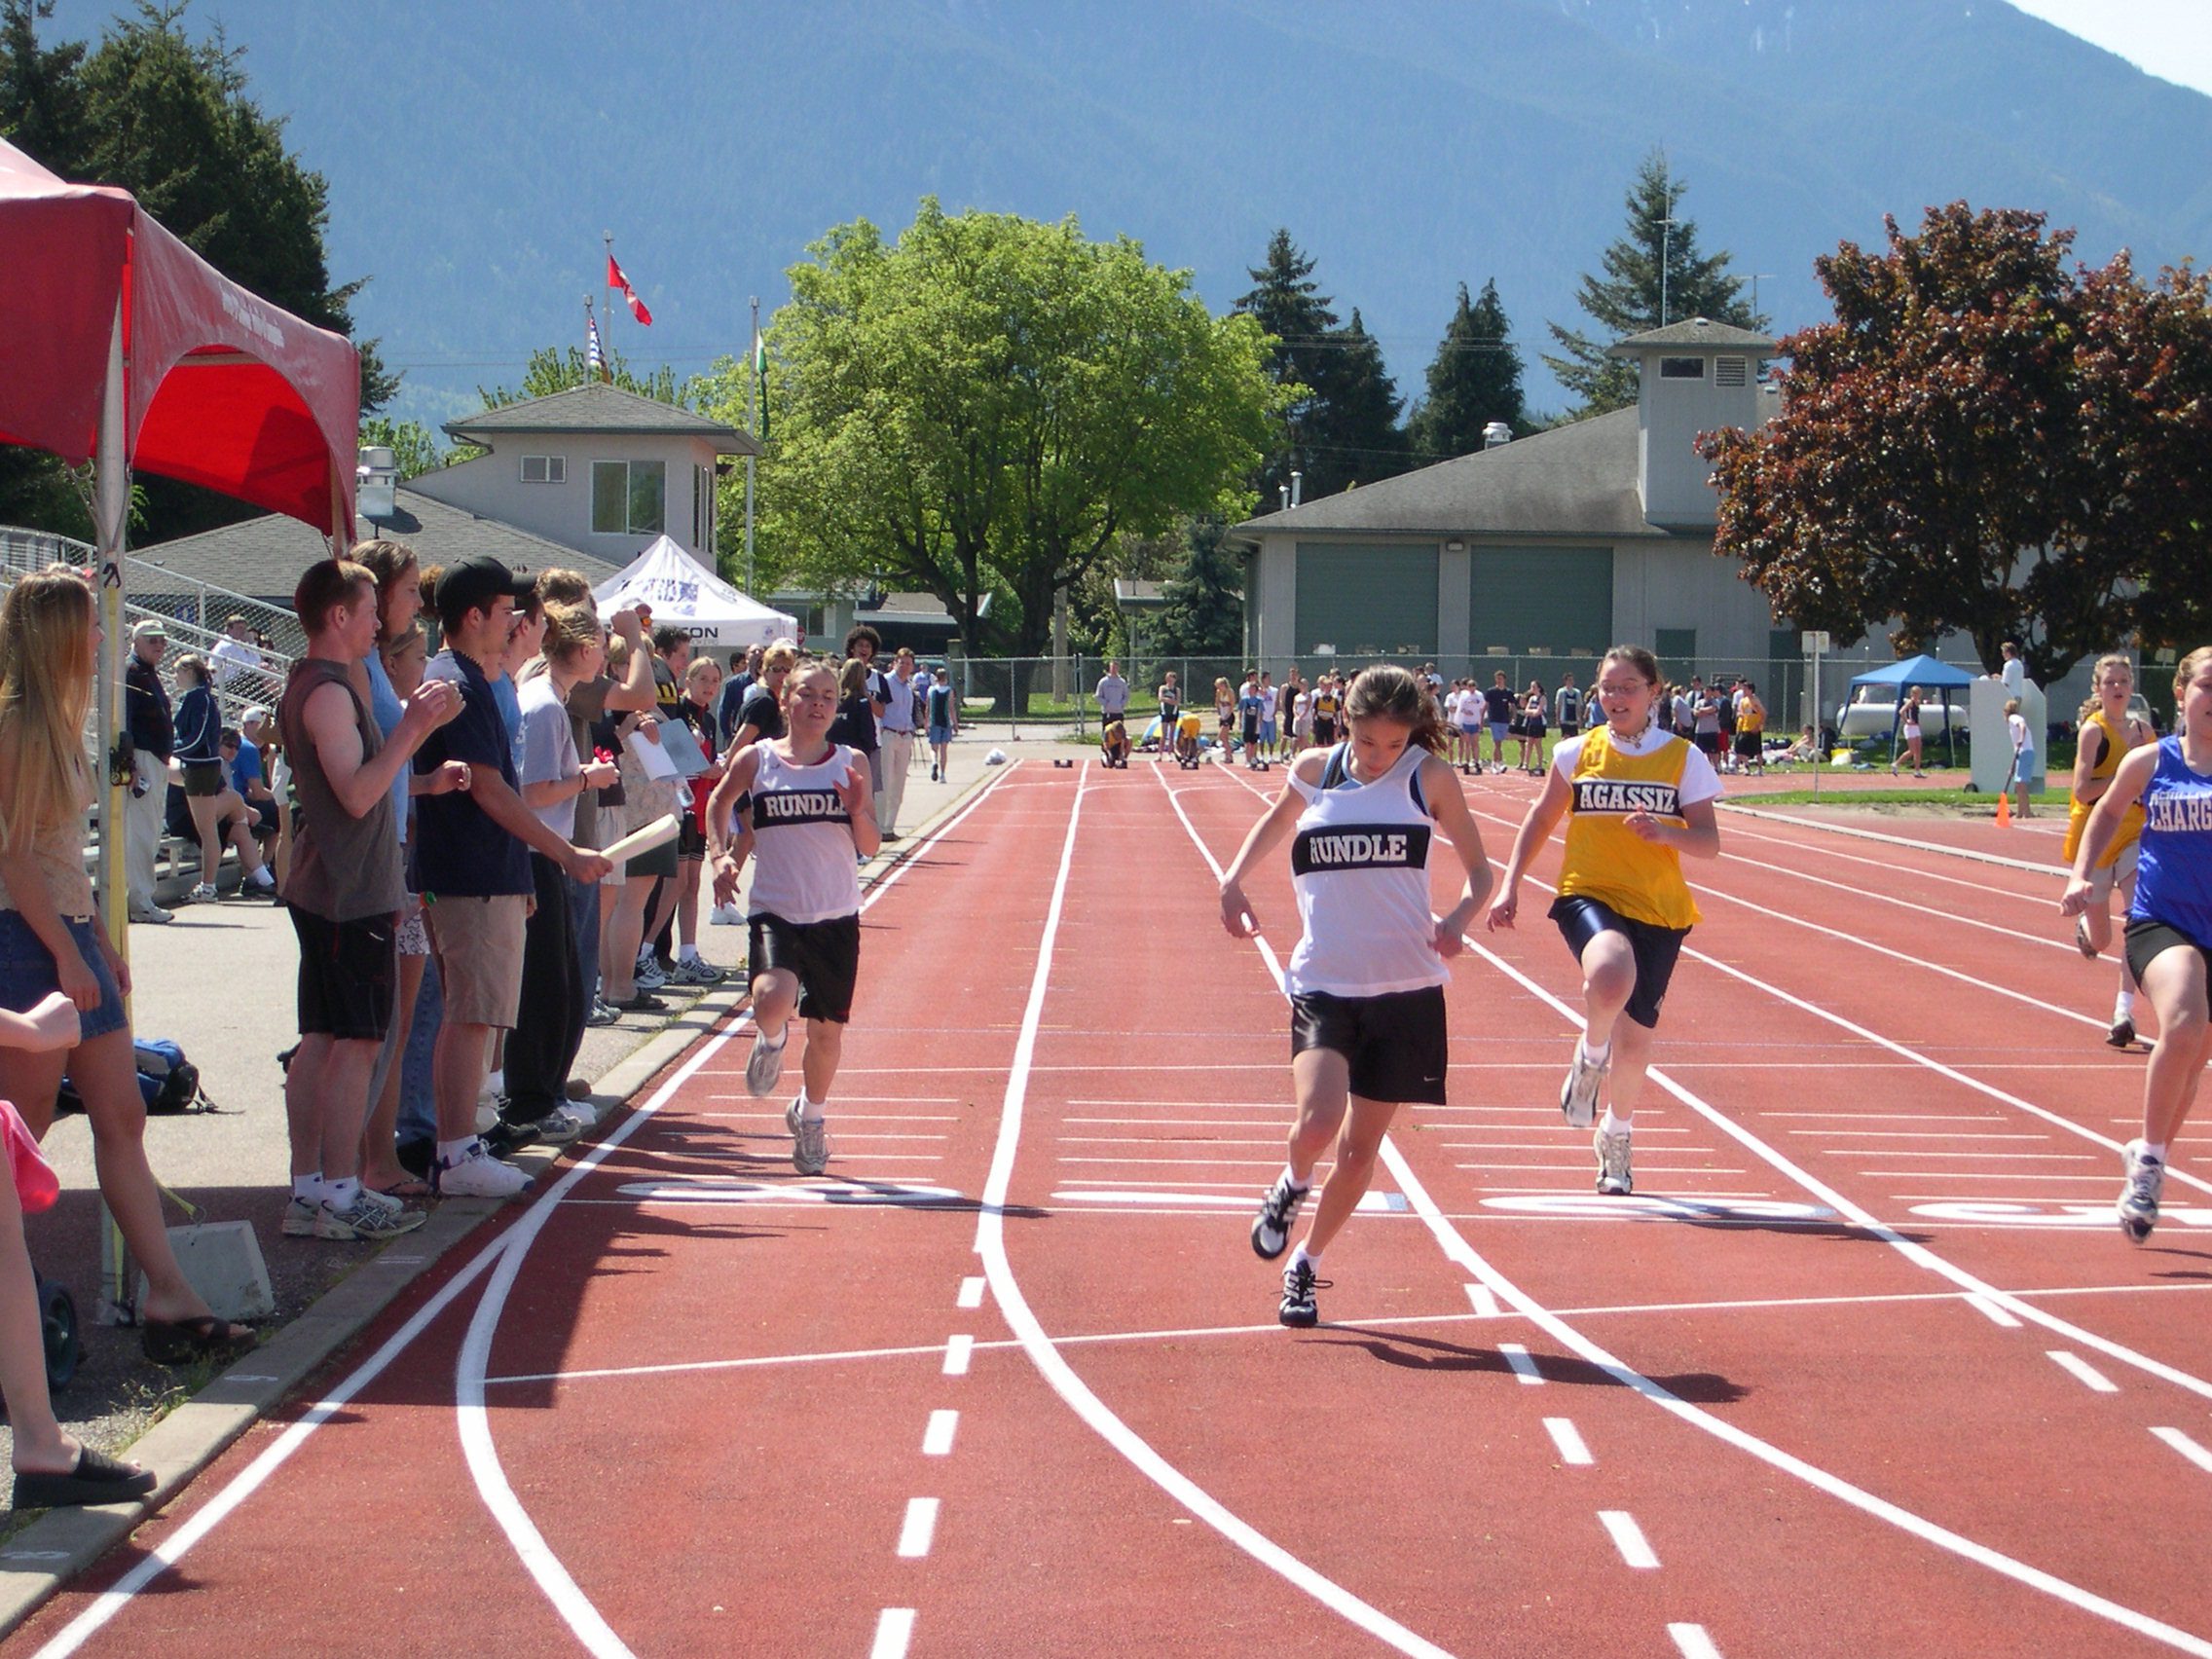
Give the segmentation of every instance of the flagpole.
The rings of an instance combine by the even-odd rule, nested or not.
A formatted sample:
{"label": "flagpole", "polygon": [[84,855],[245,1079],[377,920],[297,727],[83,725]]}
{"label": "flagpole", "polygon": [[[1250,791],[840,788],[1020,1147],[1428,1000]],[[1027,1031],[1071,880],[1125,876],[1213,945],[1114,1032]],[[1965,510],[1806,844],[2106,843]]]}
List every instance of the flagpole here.
{"label": "flagpole", "polygon": [[[756,574],[754,546],[756,456],[749,453],[745,458],[745,505],[744,545],[747,594],[756,598]],[[758,299],[756,295],[751,298],[752,327],[752,353],[747,368],[747,435],[752,438],[756,430],[756,403],[759,383],[758,368],[759,352]]]}
{"label": "flagpole", "polygon": [[[611,297],[613,292],[612,277],[614,267],[611,252],[611,230],[603,232],[603,243],[606,261],[604,280]],[[603,332],[603,345],[608,356],[609,368],[612,349],[610,325],[608,330]],[[615,308],[609,304],[609,324]]]}

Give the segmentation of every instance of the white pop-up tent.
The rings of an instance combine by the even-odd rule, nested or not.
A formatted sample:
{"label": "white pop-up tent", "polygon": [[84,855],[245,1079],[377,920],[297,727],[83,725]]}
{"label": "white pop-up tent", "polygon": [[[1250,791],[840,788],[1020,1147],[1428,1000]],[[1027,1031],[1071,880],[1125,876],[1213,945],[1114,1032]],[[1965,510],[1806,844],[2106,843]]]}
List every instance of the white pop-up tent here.
{"label": "white pop-up tent", "polygon": [[768,644],[780,638],[797,639],[796,622],[793,617],[756,603],[699,563],[665,534],[644,550],[620,573],[594,590],[603,612],[641,603],[649,608],[653,626],[671,625],[685,628],[701,649],[729,649]]}

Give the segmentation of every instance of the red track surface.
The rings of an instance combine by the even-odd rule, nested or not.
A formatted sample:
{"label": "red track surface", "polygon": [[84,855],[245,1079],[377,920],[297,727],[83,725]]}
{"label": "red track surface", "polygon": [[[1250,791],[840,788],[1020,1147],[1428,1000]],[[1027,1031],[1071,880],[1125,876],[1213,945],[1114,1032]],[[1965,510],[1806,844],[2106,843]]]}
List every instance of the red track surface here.
{"label": "red track surface", "polygon": [[[2185,1144],[2154,1243],[2131,1249],[2109,1218],[2143,1063],[2101,1043],[2114,971],[2073,954],[2045,876],[1770,822],[1724,818],[1725,860],[1695,871],[1707,916],[1676,979],[1638,1132],[1638,1198],[1597,1200],[1586,1137],[1561,1127],[1555,1097],[1578,983],[1532,890],[1520,934],[1491,937],[1456,970],[1451,1104],[1402,1113],[1373,1202],[1329,1254],[1320,1330],[1274,1325],[1275,1273],[1244,1242],[1252,1198],[1280,1163],[1288,1087],[1281,1005],[1264,954],[1215,924],[1214,875],[1279,779],[1138,766],[1125,774],[1015,769],[868,910],[861,998],[832,1112],[832,1181],[794,1178],[776,1103],[744,1097],[742,1040],[692,1056],[584,1169],[504,1222],[498,1264],[468,1279],[323,1427],[256,1430],[138,1538],[183,1556],[128,1599],[98,1599],[136,1560],[113,1561],[12,1640],[12,1651],[240,1655],[342,1638],[358,1648],[782,1654],[1364,1652],[1938,1655],[2212,1652],[2212,1593],[2198,1561],[2212,1529],[2212,1167]],[[1500,859],[1533,785],[1487,778],[1470,786],[1487,845]],[[432,1281],[321,1383],[327,1395],[475,1257]],[[1275,948],[1291,944],[1296,917],[1279,868],[1253,888]],[[1989,825],[1944,838],[2035,859]]]}

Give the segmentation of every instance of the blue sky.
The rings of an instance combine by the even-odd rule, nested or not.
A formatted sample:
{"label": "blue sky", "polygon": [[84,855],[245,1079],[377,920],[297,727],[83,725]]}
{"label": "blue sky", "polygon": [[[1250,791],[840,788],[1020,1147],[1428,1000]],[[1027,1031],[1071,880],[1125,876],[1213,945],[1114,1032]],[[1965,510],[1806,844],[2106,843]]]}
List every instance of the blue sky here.
{"label": "blue sky", "polygon": [[2212,4],[2205,0],[2010,0],[2018,8],[2110,51],[2154,75],[2212,94]]}

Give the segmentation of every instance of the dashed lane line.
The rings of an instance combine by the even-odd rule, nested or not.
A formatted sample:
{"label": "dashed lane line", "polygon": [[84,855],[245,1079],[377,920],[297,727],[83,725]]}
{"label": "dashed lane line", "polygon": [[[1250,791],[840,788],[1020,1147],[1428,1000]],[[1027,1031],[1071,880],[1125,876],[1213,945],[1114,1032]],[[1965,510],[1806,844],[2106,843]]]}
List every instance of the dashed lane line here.
{"label": "dashed lane line", "polygon": [[957,1334],[950,1337],[944,1346],[941,1374],[948,1377],[968,1375],[973,1353],[977,1344],[973,1335]]}
{"label": "dashed lane line", "polygon": [[2153,1427],[2150,1432],[2201,1470],[2212,1473],[2212,1453],[2177,1427]]}
{"label": "dashed lane line", "polygon": [[1513,1374],[1522,1384],[1528,1386],[1541,1386],[1546,1381],[1533,1358],[1524,1344],[1501,1342],[1495,1345],[1498,1352],[1505,1359]]}
{"label": "dashed lane line", "polygon": [[1675,1642],[1681,1659],[1723,1659],[1720,1650],[1705,1628],[1700,1623],[1673,1622],[1667,1626],[1668,1634]]}
{"label": "dashed lane line", "polygon": [[2093,1391],[2103,1393],[2119,1393],[2118,1386],[2077,1354],[2065,1349],[2046,1350],[2046,1356],[2078,1381]]}
{"label": "dashed lane line", "polygon": [[922,1443],[923,1455],[933,1456],[946,1456],[952,1452],[960,1414],[955,1410],[940,1409],[932,1411]]}
{"label": "dashed lane line", "polygon": [[886,1608],[881,1611],[869,1653],[869,1659],[905,1659],[916,1620],[916,1610],[911,1608]]}
{"label": "dashed lane line", "polygon": [[940,1501],[937,1497],[917,1496],[908,1500],[895,1553],[902,1559],[921,1559],[927,1557],[931,1549],[940,1510]]}
{"label": "dashed lane line", "polygon": [[1660,1567],[1659,1559],[1633,1516],[1624,1511],[1608,1510],[1599,1512],[1598,1518],[1628,1567],[1641,1570],[1653,1570]]}
{"label": "dashed lane line", "polygon": [[1560,1455],[1563,1463],[1574,1466],[1592,1466],[1595,1460],[1578,1429],[1570,1419],[1546,1416],[1542,1421]]}

